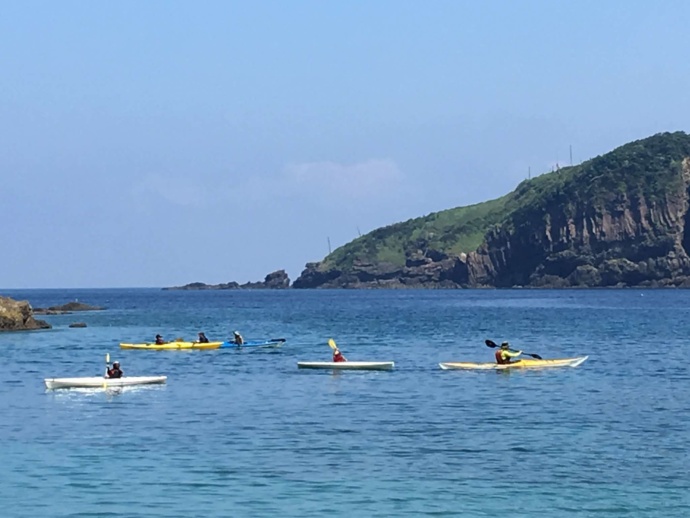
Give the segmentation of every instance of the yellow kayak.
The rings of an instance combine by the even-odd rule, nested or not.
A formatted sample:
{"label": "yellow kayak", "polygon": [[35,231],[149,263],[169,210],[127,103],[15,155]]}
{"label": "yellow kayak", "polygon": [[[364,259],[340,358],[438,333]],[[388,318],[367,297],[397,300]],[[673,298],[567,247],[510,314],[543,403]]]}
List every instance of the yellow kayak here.
{"label": "yellow kayak", "polygon": [[587,356],[573,358],[537,360],[538,359],[522,359],[508,364],[486,363],[456,362],[458,363],[439,363],[441,369],[446,370],[460,369],[473,370],[502,370],[506,369],[539,368],[566,367],[577,367],[589,358]]}
{"label": "yellow kayak", "polygon": [[187,350],[196,349],[203,350],[220,348],[223,342],[214,342],[204,343],[192,342],[176,341],[174,342],[169,342],[164,344],[146,343],[120,343],[120,347],[123,349],[135,349],[158,350]]}

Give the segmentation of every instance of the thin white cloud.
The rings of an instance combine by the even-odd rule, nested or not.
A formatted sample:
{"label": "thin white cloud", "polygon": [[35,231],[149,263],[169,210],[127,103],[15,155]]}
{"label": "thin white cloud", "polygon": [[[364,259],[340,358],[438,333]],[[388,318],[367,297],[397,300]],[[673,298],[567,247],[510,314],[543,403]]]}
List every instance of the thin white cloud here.
{"label": "thin white cloud", "polygon": [[403,180],[403,175],[395,162],[389,159],[373,159],[352,164],[343,164],[330,161],[301,163],[288,165],[284,171],[284,179],[290,189],[313,194],[344,196],[353,199],[372,198],[397,189]]}
{"label": "thin white cloud", "polygon": [[164,176],[160,174],[147,174],[134,188],[134,192],[136,196],[153,197],[160,197],[165,201],[174,205],[187,206],[201,205],[207,201],[207,190],[199,183],[193,179],[188,177],[174,176]]}
{"label": "thin white cloud", "polygon": [[345,164],[329,161],[290,164],[272,174],[252,174],[239,179],[217,177],[214,181],[197,177],[170,176],[159,174],[147,174],[134,188],[134,194],[139,198],[159,198],[178,206],[196,206],[211,203],[239,202],[245,204],[284,202],[289,198],[309,202],[335,204],[357,202],[365,203],[380,202],[399,193],[404,184],[404,176],[395,162],[389,159],[372,159],[352,164]]}

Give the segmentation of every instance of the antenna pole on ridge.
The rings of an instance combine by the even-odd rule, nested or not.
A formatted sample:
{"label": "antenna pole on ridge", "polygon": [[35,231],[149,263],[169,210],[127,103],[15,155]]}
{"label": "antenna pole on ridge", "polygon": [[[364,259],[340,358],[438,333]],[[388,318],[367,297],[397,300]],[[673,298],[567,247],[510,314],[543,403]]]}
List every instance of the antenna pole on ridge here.
{"label": "antenna pole on ridge", "polygon": [[330,237],[327,237],[328,247],[329,255],[331,254],[332,250],[331,251],[331,246]]}

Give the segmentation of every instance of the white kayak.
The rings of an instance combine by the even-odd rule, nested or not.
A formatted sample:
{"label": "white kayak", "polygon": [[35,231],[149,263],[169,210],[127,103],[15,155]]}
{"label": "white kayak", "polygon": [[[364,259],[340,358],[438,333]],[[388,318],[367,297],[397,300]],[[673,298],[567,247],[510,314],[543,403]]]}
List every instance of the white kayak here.
{"label": "white kayak", "polygon": [[394,366],[394,362],[376,362],[354,361],[348,361],[346,362],[298,362],[298,368],[309,369],[320,369],[343,370],[392,370]]}
{"label": "white kayak", "polygon": [[455,362],[445,363],[440,363],[439,366],[444,370],[462,369],[465,370],[494,370],[517,369],[536,369],[560,367],[577,367],[589,358],[587,356],[571,358],[538,360],[539,359],[523,359],[506,364],[488,363]]}
{"label": "white kayak", "polygon": [[44,380],[47,389],[74,388],[97,388],[120,387],[150,384],[161,384],[166,383],[167,376],[146,376],[132,377],[112,378],[96,377],[53,378],[48,378]]}

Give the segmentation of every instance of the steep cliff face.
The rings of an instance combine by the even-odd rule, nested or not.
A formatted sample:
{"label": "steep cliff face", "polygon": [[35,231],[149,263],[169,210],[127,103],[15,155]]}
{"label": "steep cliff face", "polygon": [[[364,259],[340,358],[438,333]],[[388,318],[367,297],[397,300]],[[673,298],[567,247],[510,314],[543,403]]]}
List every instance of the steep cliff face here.
{"label": "steep cliff face", "polygon": [[[550,187],[537,204],[526,204],[511,213],[504,223],[486,236],[485,243],[468,257],[468,284],[507,287],[519,285],[530,286],[585,286],[684,285],[690,272],[690,260],[685,248],[689,241],[686,232],[690,178],[690,139],[684,135],[663,135],[622,147],[608,155],[592,160]],[[631,150],[636,160],[634,164],[630,163]]]}
{"label": "steep cliff face", "polygon": [[[690,220],[689,210],[690,166],[690,136],[679,132],[658,135],[620,147],[612,152],[581,164],[523,182],[514,192],[501,199],[503,213],[494,212],[492,217],[500,221],[485,232],[482,245],[466,254],[440,247],[406,250],[404,265],[352,260],[351,267],[336,269],[328,259],[320,263],[310,263],[293,287],[512,287],[683,286],[690,285]],[[347,254],[347,245],[339,254]]]}

